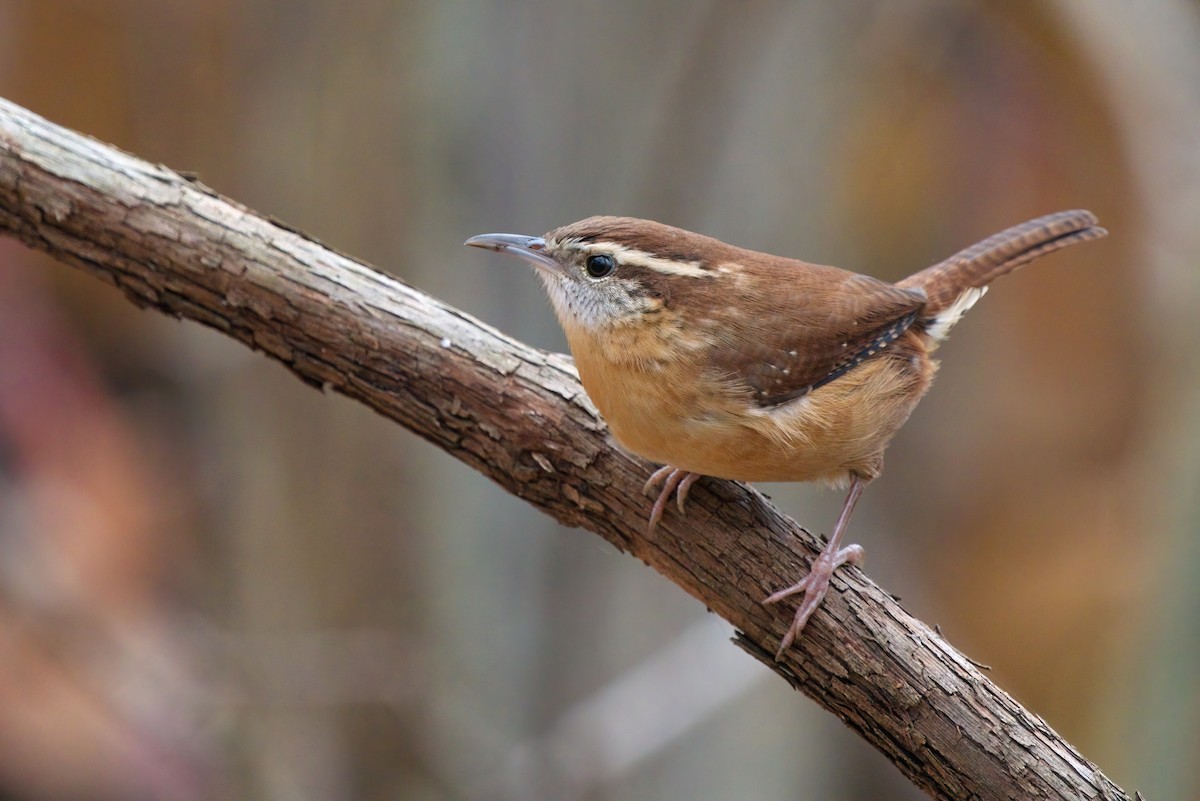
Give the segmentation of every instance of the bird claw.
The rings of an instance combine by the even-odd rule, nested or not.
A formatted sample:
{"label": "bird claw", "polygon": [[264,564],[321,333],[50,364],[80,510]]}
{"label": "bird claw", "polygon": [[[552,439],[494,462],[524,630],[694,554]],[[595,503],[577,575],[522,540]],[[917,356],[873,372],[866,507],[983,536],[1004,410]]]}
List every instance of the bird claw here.
{"label": "bird claw", "polygon": [[858,477],[854,476],[840,514],[828,542],[812,563],[809,573],[799,582],[764,599],[763,604],[773,604],[796,593],[805,593],[776,655],[776,661],[781,661],[784,653],[801,633],[811,616],[820,605],[827,593],[833,572],[844,563],[860,564],[866,554],[860,545],[839,546],[854,508],[862,492],[865,483]]}
{"label": "bird claw", "polygon": [[652,508],[648,526],[648,533],[653,532],[660,521],[672,494],[676,495],[677,505],[681,513],[686,513],[685,503],[690,488],[702,475],[668,465],[655,471],[646,482],[643,488],[643,493],[649,496],[657,485],[663,484]]}
{"label": "bird claw", "polygon": [[814,561],[808,574],[798,582],[792,586],[774,593],[761,602],[765,605],[771,605],[793,595],[803,592],[804,594],[800,604],[776,654],[776,661],[780,661],[784,653],[793,643],[805,627],[810,617],[821,604],[828,592],[831,579],[834,571],[843,564],[848,563],[858,566],[862,561],[866,552],[860,545],[853,544],[832,552],[828,547],[820,553]]}

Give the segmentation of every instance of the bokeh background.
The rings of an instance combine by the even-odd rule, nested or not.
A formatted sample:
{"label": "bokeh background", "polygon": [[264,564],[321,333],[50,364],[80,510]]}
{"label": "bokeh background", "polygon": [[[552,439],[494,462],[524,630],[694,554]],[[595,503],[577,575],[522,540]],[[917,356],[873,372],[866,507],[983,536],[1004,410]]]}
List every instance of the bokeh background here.
{"label": "bokeh background", "polygon": [[[939,382],[889,451],[887,471],[866,495],[851,533],[868,551],[866,570],[1125,786],[1159,800],[1200,796],[1200,425],[1200,279],[1200,10],[1183,0],[736,2],[731,0],[439,2],[303,0],[0,0],[0,94],[56,121],[183,171],[543,348],[565,347],[539,286],[518,264],[460,247],[466,236],[489,231],[536,233],[596,212],[652,217],[744,245],[897,279],[1005,226],[1058,208],[1091,207],[1113,233],[999,282],[944,347]],[[110,287],[0,240],[0,799],[910,799],[923,797],[872,749],[729,643],[730,630],[668,582],[588,534],[562,529],[429,445],[344,398],[313,392],[270,361],[199,327],[137,310]],[[828,530],[842,498],[806,487],[768,486],[777,502],[813,530]]]}

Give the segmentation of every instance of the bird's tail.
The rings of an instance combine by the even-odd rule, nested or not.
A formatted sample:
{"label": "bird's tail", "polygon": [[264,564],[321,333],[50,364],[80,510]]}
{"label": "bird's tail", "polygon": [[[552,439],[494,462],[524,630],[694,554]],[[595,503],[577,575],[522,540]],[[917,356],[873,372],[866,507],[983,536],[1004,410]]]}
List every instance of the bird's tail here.
{"label": "bird's tail", "polygon": [[936,340],[944,338],[954,324],[986,291],[992,281],[1040,257],[1077,243],[1100,238],[1108,234],[1091,212],[1084,210],[1070,210],[1043,216],[1009,228],[899,282],[898,287],[925,290],[928,300],[921,316],[927,333]]}

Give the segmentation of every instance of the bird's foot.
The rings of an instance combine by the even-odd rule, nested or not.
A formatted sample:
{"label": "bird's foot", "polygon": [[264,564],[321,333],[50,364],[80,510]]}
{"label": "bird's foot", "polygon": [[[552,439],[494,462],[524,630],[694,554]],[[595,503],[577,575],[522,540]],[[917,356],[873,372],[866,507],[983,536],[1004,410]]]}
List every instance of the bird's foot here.
{"label": "bird's foot", "polygon": [[831,578],[836,569],[847,562],[854,565],[860,564],[865,553],[860,545],[850,545],[836,550],[826,547],[815,559],[808,574],[796,584],[773,594],[762,601],[764,605],[774,604],[792,595],[803,592],[803,597],[791,624],[782,641],[776,656],[776,661],[781,660],[783,653],[787,650],[804,628],[810,617],[820,605],[828,591]]}
{"label": "bird's foot", "polygon": [[685,513],[686,498],[692,484],[700,478],[701,474],[690,472],[668,465],[655,471],[649,478],[643,488],[643,493],[649,496],[660,483],[662,487],[652,508],[647,531],[652,532],[660,521],[672,494],[675,494],[680,513]]}

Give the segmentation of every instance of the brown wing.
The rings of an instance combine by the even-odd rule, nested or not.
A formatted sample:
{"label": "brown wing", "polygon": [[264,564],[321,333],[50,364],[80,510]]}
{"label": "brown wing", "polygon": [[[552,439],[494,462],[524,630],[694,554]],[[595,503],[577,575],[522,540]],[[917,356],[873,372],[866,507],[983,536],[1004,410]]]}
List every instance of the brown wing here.
{"label": "brown wing", "polygon": [[828,267],[806,265],[805,274],[813,280],[796,281],[792,275],[758,275],[772,290],[761,293],[755,303],[741,314],[731,328],[732,337],[716,346],[710,358],[723,379],[748,387],[760,407],[776,406],[801,396],[845,373],[889,344],[906,331],[925,304],[926,296],[921,289],[903,289],[873,278]]}

